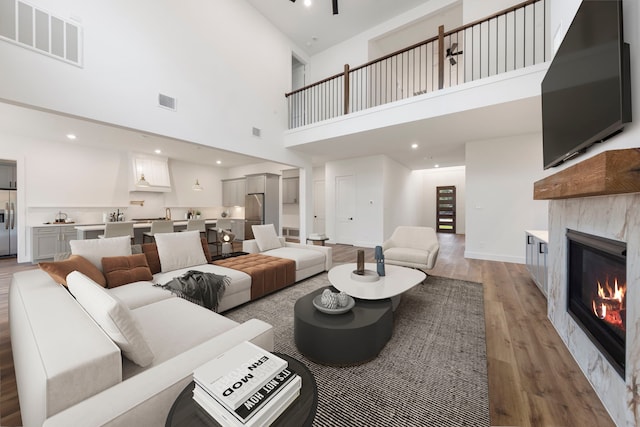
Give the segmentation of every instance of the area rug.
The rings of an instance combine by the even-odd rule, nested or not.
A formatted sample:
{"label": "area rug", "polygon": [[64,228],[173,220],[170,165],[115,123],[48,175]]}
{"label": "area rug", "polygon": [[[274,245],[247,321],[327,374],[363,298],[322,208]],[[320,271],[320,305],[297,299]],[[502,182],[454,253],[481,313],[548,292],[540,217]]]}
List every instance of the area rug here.
{"label": "area rug", "polygon": [[307,365],[316,379],[319,397],[314,426],[452,426],[490,426],[482,284],[433,276],[404,294],[394,316],[393,336],[376,359],[364,364],[350,367],[329,367],[312,362],[298,352],[293,339],[293,307],[297,299],[320,287],[329,285],[326,272],[283,290],[225,313],[227,317],[239,322],[257,318],[273,325],[275,336],[275,351],[287,354],[300,360]]}

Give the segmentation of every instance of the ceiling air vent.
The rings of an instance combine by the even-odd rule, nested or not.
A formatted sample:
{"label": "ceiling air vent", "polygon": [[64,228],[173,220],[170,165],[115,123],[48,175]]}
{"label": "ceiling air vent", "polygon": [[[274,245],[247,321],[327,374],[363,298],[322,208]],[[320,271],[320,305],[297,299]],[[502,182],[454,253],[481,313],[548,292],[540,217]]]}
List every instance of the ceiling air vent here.
{"label": "ceiling air vent", "polygon": [[176,106],[176,99],[167,95],[165,95],[160,93],[158,96],[158,103],[160,107],[163,107],[171,110],[176,111],[177,107]]}
{"label": "ceiling air vent", "polygon": [[254,127],[253,126],[252,131],[253,136],[258,137],[262,136],[261,135],[261,129]]}

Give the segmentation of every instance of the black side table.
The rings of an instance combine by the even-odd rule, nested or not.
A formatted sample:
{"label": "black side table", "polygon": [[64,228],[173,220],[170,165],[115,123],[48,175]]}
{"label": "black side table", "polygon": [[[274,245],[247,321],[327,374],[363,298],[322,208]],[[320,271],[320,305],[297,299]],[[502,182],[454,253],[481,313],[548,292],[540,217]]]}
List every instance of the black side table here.
{"label": "black side table", "polygon": [[[290,369],[302,377],[302,387],[299,395],[296,399],[278,418],[272,425],[278,427],[290,427],[311,426],[316,413],[318,398],[317,386],[313,375],[305,365],[296,359],[284,354],[274,352],[274,354],[286,360]],[[165,426],[170,427],[220,427],[219,423],[194,401],[193,396],[194,382],[192,381],[182,391],[172,406],[168,415]]]}

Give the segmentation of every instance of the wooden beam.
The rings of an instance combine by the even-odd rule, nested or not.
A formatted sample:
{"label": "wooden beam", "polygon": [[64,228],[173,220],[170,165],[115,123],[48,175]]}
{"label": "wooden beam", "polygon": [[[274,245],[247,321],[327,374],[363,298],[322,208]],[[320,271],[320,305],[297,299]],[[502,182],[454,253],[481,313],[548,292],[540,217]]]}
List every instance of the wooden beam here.
{"label": "wooden beam", "polygon": [[548,200],[631,193],[640,192],[640,148],[632,148],[606,151],[548,177],[534,183],[534,200]]}

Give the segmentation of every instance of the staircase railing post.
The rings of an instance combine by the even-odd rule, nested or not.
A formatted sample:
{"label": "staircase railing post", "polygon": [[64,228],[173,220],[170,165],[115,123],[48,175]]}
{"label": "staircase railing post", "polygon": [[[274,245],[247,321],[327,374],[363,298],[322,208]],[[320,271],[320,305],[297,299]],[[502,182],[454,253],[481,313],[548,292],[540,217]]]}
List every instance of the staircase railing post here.
{"label": "staircase railing post", "polygon": [[349,74],[350,76],[350,69],[349,64],[345,64],[344,67],[344,114],[348,114],[350,105],[349,103],[350,83]]}
{"label": "staircase railing post", "polygon": [[444,52],[444,25],[440,25],[438,28],[438,89],[443,89],[444,83],[444,61],[445,57]]}

